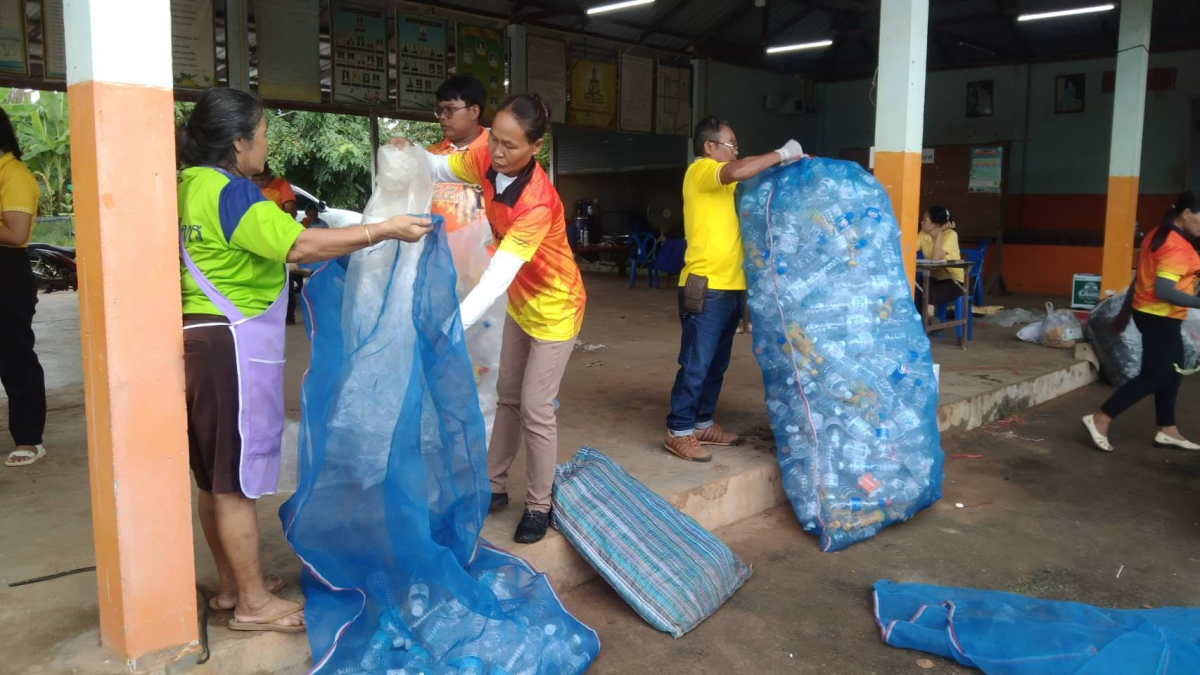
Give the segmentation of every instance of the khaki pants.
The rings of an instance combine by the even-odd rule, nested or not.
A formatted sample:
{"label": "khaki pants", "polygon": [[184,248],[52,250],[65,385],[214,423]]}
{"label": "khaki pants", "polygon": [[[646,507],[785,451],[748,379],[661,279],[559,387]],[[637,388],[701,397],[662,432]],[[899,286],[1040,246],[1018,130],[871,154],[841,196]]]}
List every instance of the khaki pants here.
{"label": "khaki pants", "polygon": [[505,318],[498,386],[498,406],[491,444],[488,453],[488,468],[493,493],[504,493],[509,471],[524,437],[527,451],[527,484],[526,509],[543,512],[550,512],[552,490],[557,457],[557,426],[553,402],[557,395],[575,340],[557,341],[539,340],[528,335],[509,317]]}

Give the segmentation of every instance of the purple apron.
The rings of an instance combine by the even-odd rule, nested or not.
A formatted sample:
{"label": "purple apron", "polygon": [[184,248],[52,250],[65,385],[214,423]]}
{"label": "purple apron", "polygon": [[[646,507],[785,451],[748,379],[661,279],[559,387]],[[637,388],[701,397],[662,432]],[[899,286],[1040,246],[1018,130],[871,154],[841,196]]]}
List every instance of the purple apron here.
{"label": "purple apron", "polygon": [[[289,283],[285,273],[282,290],[274,301],[263,313],[247,319],[239,309],[214,287],[189,257],[181,237],[180,244],[181,256],[193,278],[207,297],[226,318],[233,337],[237,364],[239,405],[238,424],[242,441],[239,474],[240,487],[245,496],[254,499],[276,492],[281,460],[281,442],[284,425],[285,318]],[[194,328],[227,324],[197,324],[185,328]]]}

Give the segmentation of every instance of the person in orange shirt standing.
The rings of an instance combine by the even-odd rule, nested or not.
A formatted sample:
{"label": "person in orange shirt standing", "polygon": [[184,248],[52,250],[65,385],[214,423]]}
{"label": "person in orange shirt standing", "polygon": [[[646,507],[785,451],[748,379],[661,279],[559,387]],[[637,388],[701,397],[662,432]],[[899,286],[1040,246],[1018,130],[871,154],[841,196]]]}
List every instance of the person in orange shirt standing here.
{"label": "person in orange shirt standing", "polygon": [[296,196],[289,182],[283,178],[274,175],[268,164],[264,166],[263,172],[253,177],[253,181],[260,189],[267,200],[272,201],[281,209],[295,218],[297,214]]}
{"label": "person in orange shirt standing", "polygon": [[[295,219],[297,214],[296,196],[289,182],[283,178],[275,175],[267,162],[264,167],[262,172],[254,176],[252,180],[267,200],[273,202],[282,210]],[[286,325],[292,325],[296,324],[295,313],[298,296],[302,289],[305,273],[298,266],[292,265],[289,269],[289,289],[287,310],[285,320]]]}
{"label": "person in orange shirt standing", "polygon": [[[519,543],[533,543],[543,538],[550,520],[551,496],[557,456],[557,430],[554,401],[584,315],[586,297],[581,275],[567,240],[564,207],[550,179],[535,159],[549,124],[549,111],[537,96],[517,95],[507,97],[497,109],[488,142],[449,156],[429,156],[435,182],[458,182],[481,186],[487,215],[498,247],[479,283],[461,304],[461,318],[464,329],[473,326],[498,297],[508,293],[508,315],[504,325],[499,378],[499,406],[488,454],[493,509],[507,505],[506,481],[523,436],[527,451],[527,489],[524,514],[513,539]],[[402,148],[408,141],[398,137],[390,142]]]}
{"label": "person in orange shirt standing", "polygon": [[1195,197],[1191,192],[1180,195],[1159,226],[1144,239],[1134,282],[1129,290],[1121,316],[1127,323],[1129,313],[1142,337],[1141,373],[1117,390],[1101,407],[1101,411],[1083,418],[1083,423],[1096,448],[1110,453],[1114,449],[1108,439],[1108,429],[1112,420],[1149,395],[1155,396],[1156,424],[1160,428],[1153,441],[1156,446],[1198,451],[1200,446],[1184,438],[1175,423],[1175,402],[1182,379],[1174,365],[1184,363],[1182,325],[1189,308],[1200,308],[1195,286],[1200,269],[1200,257],[1186,237],[1200,238],[1200,216]]}

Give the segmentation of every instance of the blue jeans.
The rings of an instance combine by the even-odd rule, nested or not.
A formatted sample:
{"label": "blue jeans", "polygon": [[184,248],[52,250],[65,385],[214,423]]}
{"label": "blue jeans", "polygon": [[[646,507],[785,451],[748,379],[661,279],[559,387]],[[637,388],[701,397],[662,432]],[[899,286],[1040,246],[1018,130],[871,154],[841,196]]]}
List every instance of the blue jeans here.
{"label": "blue jeans", "polygon": [[720,393],[724,375],[729,365],[734,337],[745,310],[745,291],[707,291],[703,311],[698,314],[685,313],[682,308],[683,290],[679,289],[679,312],[683,330],[679,358],[679,369],[671,395],[671,412],[667,419],[668,429],[677,435],[710,426]]}

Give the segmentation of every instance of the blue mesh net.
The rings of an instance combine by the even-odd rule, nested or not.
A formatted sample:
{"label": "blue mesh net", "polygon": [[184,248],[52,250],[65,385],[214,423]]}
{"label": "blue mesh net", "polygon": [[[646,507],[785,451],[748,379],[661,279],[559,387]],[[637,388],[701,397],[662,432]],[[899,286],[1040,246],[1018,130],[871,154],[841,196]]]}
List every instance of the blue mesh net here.
{"label": "blue mesh net", "polygon": [[739,187],[739,205],[753,333],[753,349],[763,373],[766,400],[786,492],[803,527],[820,535],[823,550],[836,550],[875,535],[886,525],[907,519],[941,497],[943,455],[936,420],[937,394],[929,342],[923,331],[903,270],[898,229],[885,189],[856,163],[824,159],[806,159],[786,167],[773,169]]}
{"label": "blue mesh net", "polygon": [[600,648],[596,634],[566,612],[546,580],[521,560],[479,539],[490,493],[486,470],[485,428],[458,316],[455,274],[441,221],[419,244],[384,243],[343,260],[318,266],[303,291],[303,305],[312,343],[312,364],[303,382],[298,489],[279,511],[289,543],[303,562],[302,582],[315,673],[388,673],[392,675],[554,675],[583,673]]}
{"label": "blue mesh net", "polygon": [[1000,592],[909,583],[900,585],[884,580],[874,584],[875,618],[885,643],[895,647],[933,653],[992,675],[1193,675],[1200,672],[1200,608],[1166,608],[1143,610],[1115,610],[1072,602],[1044,600]]}

